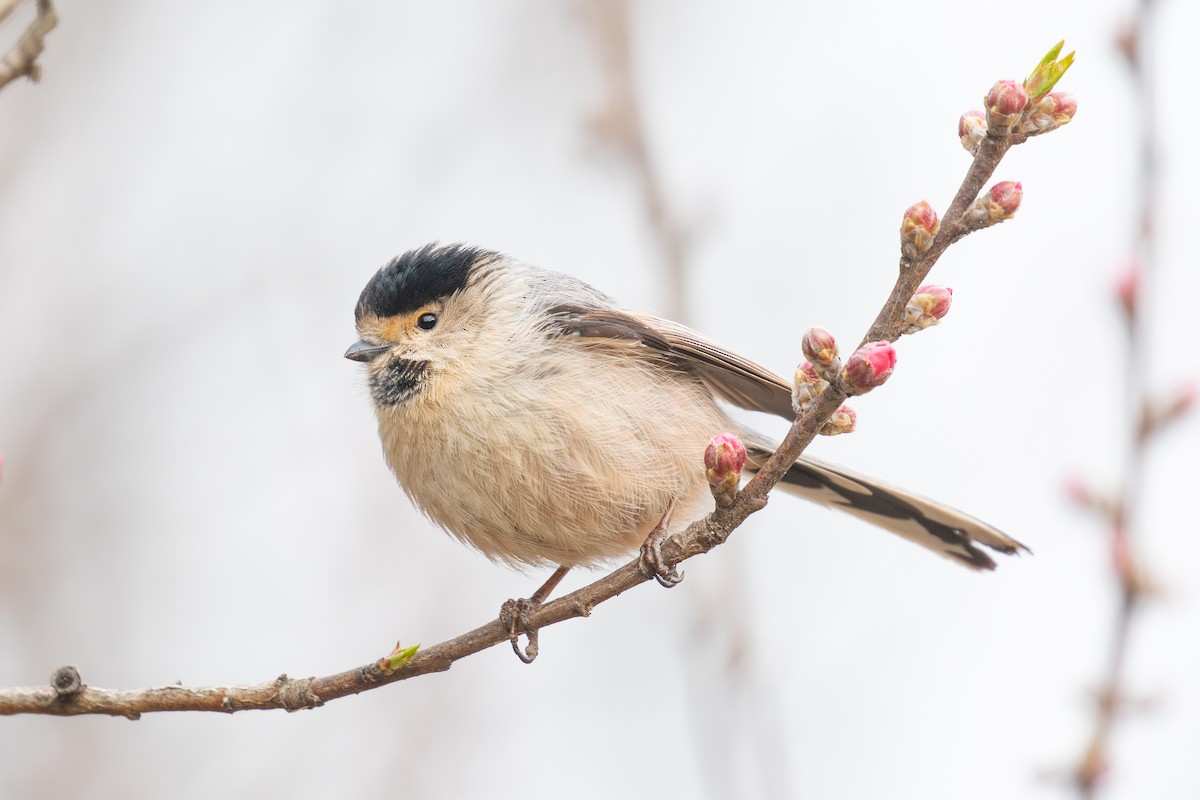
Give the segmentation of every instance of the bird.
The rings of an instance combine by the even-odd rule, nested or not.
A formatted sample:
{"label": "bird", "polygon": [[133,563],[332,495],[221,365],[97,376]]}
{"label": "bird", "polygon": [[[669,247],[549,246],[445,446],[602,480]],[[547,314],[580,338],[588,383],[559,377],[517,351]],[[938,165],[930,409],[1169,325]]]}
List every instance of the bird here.
{"label": "bird", "polygon": [[[522,569],[556,566],[559,579],[570,568],[595,566],[634,553],[667,516],[674,531],[710,512],[713,503],[701,455],[714,434],[733,430],[746,445],[748,472],[761,467],[776,447],[768,438],[729,417],[728,405],[794,419],[791,382],[680,324],[652,314],[630,310],[578,278],[473,245],[431,243],[389,259],[368,281],[355,304],[356,340],[344,357],[364,364],[385,461],[410,499],[432,522],[492,560]],[[947,506],[824,461],[802,455],[787,471],[778,488],[813,502],[846,512],[974,570],[992,570],[996,563],[986,550],[1010,556],[1028,548],[994,527]]]}

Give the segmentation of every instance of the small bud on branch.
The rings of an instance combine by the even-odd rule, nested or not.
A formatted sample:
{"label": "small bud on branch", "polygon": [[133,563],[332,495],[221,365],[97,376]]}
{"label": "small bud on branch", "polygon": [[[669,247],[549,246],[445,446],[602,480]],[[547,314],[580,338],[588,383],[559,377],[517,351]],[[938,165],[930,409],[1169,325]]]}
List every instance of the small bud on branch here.
{"label": "small bud on branch", "polygon": [[817,397],[825,391],[830,384],[817,373],[816,369],[808,360],[799,364],[795,370],[792,396],[793,410],[798,415]]}
{"label": "small bud on branch", "polygon": [[987,126],[984,111],[973,110],[967,112],[960,117],[958,129],[958,135],[963,146],[971,155],[975,155],[980,144],[987,135]]}
{"label": "small bud on branch", "polygon": [[822,427],[820,431],[820,435],[831,436],[852,433],[856,428],[856,413],[850,406],[843,404],[834,413],[831,417]]}
{"label": "small bud on branch", "polygon": [[746,459],[746,450],[739,438],[731,433],[726,432],[713,437],[705,450],[704,461],[706,468],[706,477],[718,507],[726,508],[732,505],[736,496]]}
{"label": "small bud on branch", "polygon": [[888,341],[869,342],[859,348],[847,361],[841,375],[842,380],[849,394],[862,394],[883,384],[892,373],[896,360],[895,350]]}
{"label": "small bud on branch", "polygon": [[1113,287],[1113,293],[1118,302],[1123,313],[1127,324],[1131,326],[1136,317],[1137,305],[1142,270],[1139,260],[1133,259],[1118,277]]}
{"label": "small bud on branch", "polygon": [[1046,133],[1070,122],[1077,110],[1077,102],[1073,96],[1064,92],[1053,92],[1031,103],[1021,127],[1021,131],[1030,136]]}
{"label": "small bud on branch", "polygon": [[1023,196],[1023,191],[1021,182],[1005,181],[996,184],[975,201],[963,216],[963,222],[970,230],[978,230],[1012,218],[1019,207]]}
{"label": "small bud on branch", "polygon": [[905,212],[900,230],[902,253],[906,258],[914,259],[929,250],[940,228],[940,222],[936,213],[930,204],[924,200],[909,207]]}
{"label": "small bud on branch", "polygon": [[935,325],[948,313],[952,300],[953,290],[948,287],[926,285],[919,288],[905,309],[902,333],[911,334]]}
{"label": "small bud on branch", "polygon": [[995,83],[984,99],[988,133],[995,136],[1004,136],[1014,129],[1023,116],[1028,100],[1027,94],[1021,84],[1011,80],[1002,80]]}
{"label": "small bud on branch", "polygon": [[828,370],[838,359],[838,350],[836,342],[833,336],[828,330],[818,327],[812,327],[802,337],[802,351],[806,359],[817,369],[818,373]]}

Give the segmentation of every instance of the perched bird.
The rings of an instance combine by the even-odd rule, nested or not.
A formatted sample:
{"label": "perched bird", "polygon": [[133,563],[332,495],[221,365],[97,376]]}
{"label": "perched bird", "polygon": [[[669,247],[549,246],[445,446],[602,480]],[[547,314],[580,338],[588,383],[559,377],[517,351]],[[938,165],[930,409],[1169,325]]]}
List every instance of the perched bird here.
{"label": "perched bird", "polygon": [[[792,419],[791,382],[669,320],[620,308],[612,299],[577,278],[529,265],[495,252],[462,245],[428,245],[396,257],[379,269],[361,293],[354,313],[359,338],[344,357],[365,363],[385,458],[407,495],[432,521],[492,559],[519,566],[559,565],[560,571],[636,552],[674,503],[673,531],[712,510],[702,455],[712,435],[733,430],[747,446],[749,470],[762,465],[775,448],[767,439],[730,419],[717,401]],[[974,569],[994,569],[994,561],[978,545],[1011,555],[1024,546],[989,525],[950,508],[824,462],[803,457],[790,468],[780,487],[811,501],[845,511]]]}

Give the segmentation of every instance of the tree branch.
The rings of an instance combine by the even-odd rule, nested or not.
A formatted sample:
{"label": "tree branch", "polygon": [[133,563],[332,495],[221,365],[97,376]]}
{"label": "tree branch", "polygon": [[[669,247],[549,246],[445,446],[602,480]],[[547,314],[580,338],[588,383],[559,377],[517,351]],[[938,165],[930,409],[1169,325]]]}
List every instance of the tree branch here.
{"label": "tree branch", "polygon": [[[22,35],[0,62],[0,89],[19,77],[25,76],[36,82],[40,76],[40,68],[36,61],[44,49],[44,39],[58,23],[58,16],[50,0],[37,0],[37,15]],[[22,0],[8,0],[7,4],[0,8],[0,21],[8,17]]]}

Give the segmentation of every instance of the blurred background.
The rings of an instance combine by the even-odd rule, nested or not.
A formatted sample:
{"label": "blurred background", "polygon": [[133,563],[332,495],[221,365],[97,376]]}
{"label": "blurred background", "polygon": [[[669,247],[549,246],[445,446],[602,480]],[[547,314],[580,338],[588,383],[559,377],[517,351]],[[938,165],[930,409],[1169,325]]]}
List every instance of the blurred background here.
{"label": "blurred background", "polygon": [[[357,3],[62,1],[37,85],[20,80],[0,94],[0,686],[35,685],[69,662],[91,686],[220,685],[338,672],[383,656],[395,642],[432,644],[491,620],[505,598],[528,595],[545,577],[496,567],[425,523],[383,465],[361,367],[340,357],[354,338],[352,306],[373,270],[397,253],[432,240],[473,242],[582,277],[635,308],[672,309],[709,336],[789,376],[808,325],[856,342],[891,289],[902,211],[921,198],[944,210],[969,163],[954,128],[997,78],[1022,78],[1059,37],[1080,55],[1061,86],[1080,99],[1072,124],[1012,151],[995,176],[1025,184],[1018,218],[953,246],[931,277],[955,289],[954,309],[940,327],[900,341],[898,371],[885,388],[857,401],[859,433],[816,442],[810,452],[956,505],[1024,540],[1035,553],[976,575],[845,516],[780,497],[712,555],[685,564],[687,579],[673,592],[645,584],[579,620],[542,631],[540,659],[528,668],[501,646],[430,675],[302,713],[158,714],[138,720],[14,716],[0,720],[0,796],[123,798],[284,796],[1001,798],[1064,798],[1093,726],[1090,692],[1102,682],[1116,603],[1103,525],[1063,499],[1071,476],[1108,488],[1121,479],[1127,445],[1122,323],[1111,293],[1138,236],[1137,99],[1115,40],[1133,1],[886,4],[642,1],[627,6],[628,51],[613,46],[615,0]],[[1196,422],[1179,423],[1150,450],[1137,518],[1139,553],[1161,592],[1132,633],[1127,689],[1154,709],[1121,721],[1113,743],[1106,797],[1198,797],[1194,753],[1200,737],[1200,540],[1187,504],[1198,474]],[[1161,167],[1147,345],[1141,355],[1153,386],[1170,388],[1200,372],[1189,327],[1200,282],[1190,239],[1196,213],[1195,4],[1161,0],[1149,28]],[[645,162],[616,128],[631,86]],[[29,5],[0,29],[5,49],[34,14]],[[683,265],[682,296],[666,277],[670,262]],[[597,577],[573,572],[566,591]]]}

